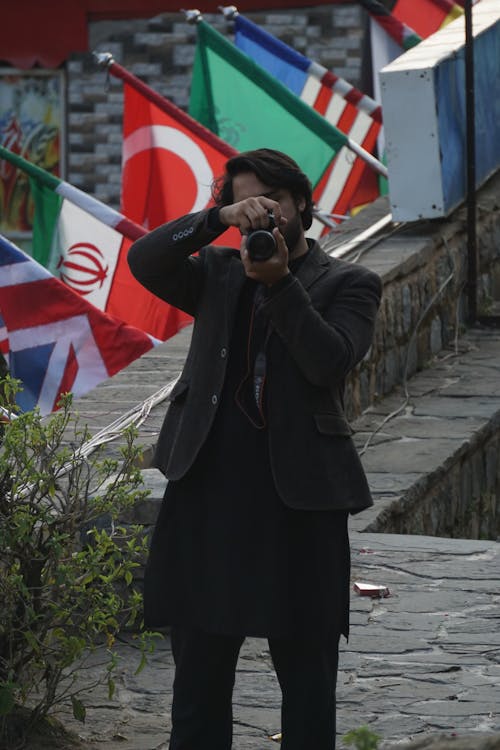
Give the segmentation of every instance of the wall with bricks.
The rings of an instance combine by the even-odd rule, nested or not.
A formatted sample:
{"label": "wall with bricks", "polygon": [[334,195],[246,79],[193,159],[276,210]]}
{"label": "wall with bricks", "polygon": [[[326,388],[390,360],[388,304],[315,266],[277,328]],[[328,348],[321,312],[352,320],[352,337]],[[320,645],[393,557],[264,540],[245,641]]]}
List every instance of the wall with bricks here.
{"label": "wall with bricks", "polygon": [[[123,106],[122,82],[106,74],[95,61],[91,53],[83,55],[73,55],[67,65],[68,74],[67,177],[68,181],[115,208],[119,207],[121,172],[122,118]],[[103,21],[90,24],[90,51],[111,52],[115,60],[182,109],[188,108],[192,66],[195,50],[195,28],[184,20],[184,13],[164,13],[154,18],[120,21]],[[299,51],[350,81],[353,85],[360,86],[364,11],[353,5],[334,5],[287,11],[267,11],[248,13],[249,18]],[[232,39],[231,24],[220,14],[204,14],[205,20]]]}

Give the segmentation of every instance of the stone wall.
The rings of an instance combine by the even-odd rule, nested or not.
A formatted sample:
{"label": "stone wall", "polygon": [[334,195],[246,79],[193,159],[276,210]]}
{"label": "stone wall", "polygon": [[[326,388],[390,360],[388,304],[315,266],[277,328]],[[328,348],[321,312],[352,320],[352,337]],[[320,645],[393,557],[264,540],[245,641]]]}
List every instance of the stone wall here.
{"label": "stone wall", "polygon": [[[389,236],[382,235],[378,243],[360,261],[380,274],[384,284],[383,299],[377,321],[374,344],[362,362],[350,376],[347,386],[347,411],[352,419],[424,367],[434,355],[447,346],[459,335],[467,321],[467,239],[466,212],[463,206],[447,219],[412,223],[403,226]],[[478,312],[487,314],[498,295],[500,272],[500,172],[478,192],[477,230],[479,266]],[[349,222],[351,228],[357,223],[362,226],[374,221],[381,208],[371,207]],[[327,250],[331,239],[324,242]]]}
{"label": "stone wall", "polygon": [[365,532],[412,534],[459,538],[500,540],[500,417],[492,420],[468,441],[436,471],[425,476],[393,503],[381,511],[374,522],[366,526]]}
{"label": "stone wall", "polygon": [[[90,54],[74,55],[68,63],[68,163],[67,180],[117,209],[120,201],[123,97],[121,80],[106,75]],[[90,23],[90,51],[111,52],[115,60],[182,109],[188,108],[192,66],[195,50],[195,27],[185,22],[183,13],[164,13],[154,18],[122,21],[103,21]],[[363,28],[366,13],[356,5],[348,4],[292,10],[247,13],[249,18],[299,51],[350,81],[354,85],[360,87]],[[222,33],[232,38],[231,24],[225,21],[221,14],[205,14],[204,18]]]}

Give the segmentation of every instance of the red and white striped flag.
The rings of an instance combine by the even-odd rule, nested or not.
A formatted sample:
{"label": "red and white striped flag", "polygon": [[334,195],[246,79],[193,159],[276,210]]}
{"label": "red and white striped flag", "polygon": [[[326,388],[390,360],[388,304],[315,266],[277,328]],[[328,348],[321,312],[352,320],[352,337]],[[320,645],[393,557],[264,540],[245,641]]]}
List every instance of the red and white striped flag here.
{"label": "red and white striped flag", "polygon": [[[235,45],[329,121],[333,125],[369,152],[373,151],[382,121],[381,107],[372,99],[324,67],[302,55],[243,16],[238,14],[234,16],[235,26]],[[345,215],[358,205],[356,193],[366,167],[365,163],[344,145],[326,171],[314,192],[315,202],[321,210],[332,214]],[[364,201],[377,198],[378,193],[375,182],[373,195],[364,195]],[[321,234],[322,227],[313,225],[313,233]]]}

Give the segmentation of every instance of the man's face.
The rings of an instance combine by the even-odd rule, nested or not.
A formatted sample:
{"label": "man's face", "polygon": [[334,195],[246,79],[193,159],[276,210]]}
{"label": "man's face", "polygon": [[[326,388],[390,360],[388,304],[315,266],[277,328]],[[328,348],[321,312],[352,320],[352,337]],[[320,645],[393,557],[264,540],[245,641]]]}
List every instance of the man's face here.
{"label": "man's face", "polygon": [[291,256],[304,235],[300,213],[305,206],[305,200],[301,198],[296,202],[287,188],[271,187],[265,184],[252,172],[246,172],[236,175],[233,179],[233,199],[235,203],[250,197],[264,196],[279,202],[282,214],[287,220],[285,227],[281,230]]}

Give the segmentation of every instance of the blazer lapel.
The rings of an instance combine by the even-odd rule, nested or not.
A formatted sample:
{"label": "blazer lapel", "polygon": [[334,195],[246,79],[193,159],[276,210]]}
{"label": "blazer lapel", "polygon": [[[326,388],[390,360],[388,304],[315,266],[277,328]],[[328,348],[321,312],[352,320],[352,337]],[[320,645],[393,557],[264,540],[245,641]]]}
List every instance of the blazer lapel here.
{"label": "blazer lapel", "polygon": [[226,279],[225,300],[225,313],[224,318],[227,328],[226,333],[229,341],[232,330],[238,299],[246,277],[242,263],[239,257],[233,256],[230,261]]}
{"label": "blazer lapel", "polygon": [[327,272],[330,266],[330,259],[321,248],[318,242],[314,241],[307,256],[297,271],[296,276],[307,290],[317,279]]}

